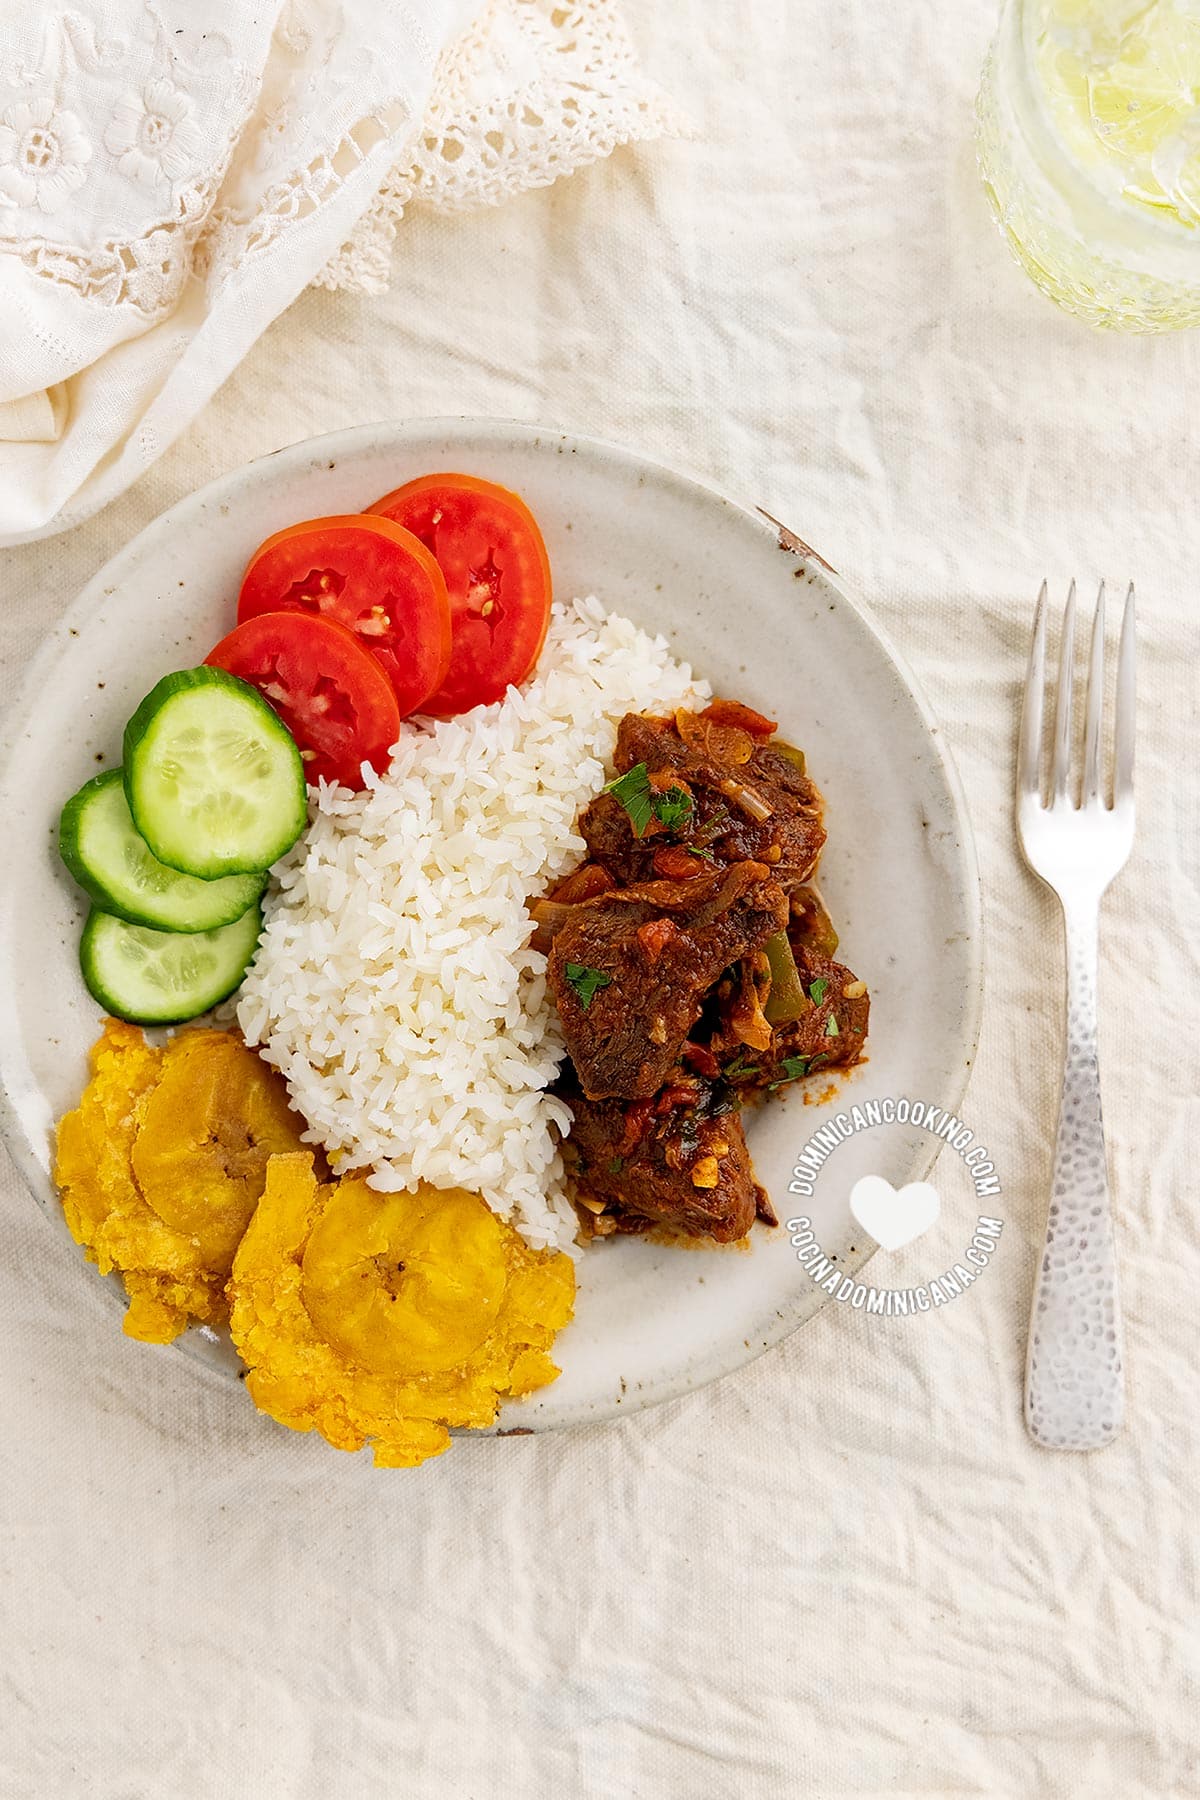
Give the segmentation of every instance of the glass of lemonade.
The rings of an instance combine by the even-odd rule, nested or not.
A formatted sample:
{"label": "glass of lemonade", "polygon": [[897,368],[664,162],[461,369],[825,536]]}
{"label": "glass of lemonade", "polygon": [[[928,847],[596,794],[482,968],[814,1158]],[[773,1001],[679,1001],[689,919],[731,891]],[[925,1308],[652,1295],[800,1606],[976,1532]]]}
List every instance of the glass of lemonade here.
{"label": "glass of lemonade", "polygon": [[977,148],[986,191],[993,211],[1017,259],[1047,295],[1095,325],[1137,331],[1162,331],[1200,324],[1200,0],[1007,0],[986,65],[977,105]]}

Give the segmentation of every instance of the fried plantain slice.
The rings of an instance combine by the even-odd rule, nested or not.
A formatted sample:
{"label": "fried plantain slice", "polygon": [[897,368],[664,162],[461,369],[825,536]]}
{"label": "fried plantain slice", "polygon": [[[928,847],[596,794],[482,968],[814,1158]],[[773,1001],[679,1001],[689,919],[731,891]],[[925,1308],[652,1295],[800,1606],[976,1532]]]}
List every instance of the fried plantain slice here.
{"label": "fried plantain slice", "polygon": [[110,1019],[90,1054],[91,1076],[77,1109],[63,1117],[58,1128],[55,1173],[69,1230],[102,1273],[121,1272],[130,1300],[123,1327],[127,1335],[156,1343],[171,1342],[192,1318],[212,1323],[227,1316],[223,1274],[209,1269],[197,1245],[172,1229],[148,1207],[132,1172],[132,1151],[141,1122],[161,1070],[164,1052],[148,1044],[138,1028]]}
{"label": "fried plantain slice", "polygon": [[377,1195],[359,1181],[345,1180],[332,1190],[313,1226],[302,1259],[302,1299],[321,1336],[348,1362],[376,1374],[413,1375],[453,1369],[477,1351],[493,1327],[507,1280],[502,1222],[473,1195],[457,1190]]}
{"label": "fried plantain slice", "polygon": [[415,1192],[383,1195],[353,1176],[322,1186],[308,1154],[272,1156],[261,1200],[235,1256],[230,1288],[232,1336],[249,1368],[247,1386],[258,1407],[294,1430],[316,1430],[335,1447],[356,1451],[370,1440],[377,1466],[413,1466],[449,1447],[448,1426],[481,1426],[493,1421],[502,1395],[530,1392],[559,1373],[547,1352],[574,1309],[574,1266],[565,1254],[535,1252],[476,1195],[421,1186]]}
{"label": "fried plantain slice", "polygon": [[302,1121],[287,1106],[284,1082],[233,1034],[198,1029],[184,1034],[162,1049],[148,1044],[139,1028],[110,1019],[90,1054],[90,1078],[77,1108],[59,1121],[55,1173],[70,1231],[103,1273],[120,1271],[130,1302],[124,1321],[125,1334],[152,1343],[170,1343],[192,1320],[212,1324],[228,1318],[225,1288],[238,1233],[258,1197],[271,1148],[297,1149]]}
{"label": "fried plantain slice", "polygon": [[304,1121],[290,1106],[283,1080],[236,1036],[226,1032],[198,1029],[183,1032],[166,1047],[157,1084],[145,1102],[132,1151],[132,1171],[147,1204],[168,1226],[194,1241],[209,1268],[228,1274],[234,1254],[261,1193],[270,1155],[301,1150]]}

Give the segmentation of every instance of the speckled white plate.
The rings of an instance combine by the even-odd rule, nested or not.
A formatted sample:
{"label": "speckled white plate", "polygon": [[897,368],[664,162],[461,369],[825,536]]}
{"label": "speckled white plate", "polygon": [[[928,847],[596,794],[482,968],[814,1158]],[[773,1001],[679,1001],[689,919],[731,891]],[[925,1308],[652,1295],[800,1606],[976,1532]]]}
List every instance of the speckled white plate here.
{"label": "speckled white plate", "polygon": [[[974,1055],[981,990],[978,875],[962,795],[936,724],[911,678],[866,612],[803,542],[759,513],[624,449],[504,421],[438,420],[357,428],[285,449],[216,482],[166,513],[117,555],[83,591],[35,659],[8,735],[0,786],[9,879],[0,898],[0,1072],[8,1146],[49,1218],[66,1231],[50,1177],[52,1121],[77,1101],[101,1015],[78,977],[76,945],[86,907],[54,853],[60,804],[87,776],[118,761],[124,720],[162,673],[197,663],[228,628],[247,556],[267,534],[310,515],[356,511],[390,488],[428,470],[465,470],[519,488],[542,523],[559,594],[593,593],[669,643],[715,686],[776,716],[786,737],[803,746],[829,805],[821,884],[842,935],[843,957],[873,990],[869,1062],[844,1080],[838,1101],[806,1105],[799,1091],[752,1116],[749,1138],[757,1170],[783,1218],[797,1209],[785,1192],[797,1150],[825,1115],[851,1096],[919,1094],[956,1108]],[[829,1297],[801,1270],[785,1233],[756,1229],[750,1249],[674,1249],[634,1238],[605,1241],[582,1259],[576,1320],[558,1341],[563,1376],[540,1397],[507,1408],[500,1427],[546,1428],[613,1415],[676,1396],[736,1368],[807,1321]],[[853,1224],[846,1198],[859,1173],[881,1173],[897,1185],[924,1177],[936,1153],[923,1133],[896,1130],[849,1140],[804,1206],[825,1249],[852,1271],[874,1247]],[[180,1343],[195,1359],[228,1376],[237,1365],[231,1348],[208,1332],[191,1331]],[[79,1258],[78,1291],[118,1295]],[[113,1355],[139,1353],[114,1334]]]}

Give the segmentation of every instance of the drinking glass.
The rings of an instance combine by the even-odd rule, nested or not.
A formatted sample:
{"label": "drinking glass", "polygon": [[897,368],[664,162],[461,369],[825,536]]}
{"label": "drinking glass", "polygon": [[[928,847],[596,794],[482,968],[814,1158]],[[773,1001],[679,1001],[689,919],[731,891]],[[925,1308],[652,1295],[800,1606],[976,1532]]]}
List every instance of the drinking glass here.
{"label": "drinking glass", "polygon": [[1200,324],[1200,0],[1005,0],[977,100],[977,150],[987,198],[1013,253],[1039,287],[1060,305],[1097,326],[1151,333]]}

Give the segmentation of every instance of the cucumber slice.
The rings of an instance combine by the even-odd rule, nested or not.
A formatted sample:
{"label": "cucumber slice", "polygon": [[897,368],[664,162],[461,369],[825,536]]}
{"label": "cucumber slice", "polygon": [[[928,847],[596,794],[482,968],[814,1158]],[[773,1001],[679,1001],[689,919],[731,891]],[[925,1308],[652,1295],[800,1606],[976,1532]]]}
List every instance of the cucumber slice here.
{"label": "cucumber slice", "polygon": [[189,934],[159,931],[126,922],[94,908],[83,930],[79,962],[88,991],[109,1013],[133,1023],[156,1024],[178,1023],[198,1016],[228,997],[238,986],[255,951],[261,927],[261,909],[256,902],[239,920],[216,931]]}
{"label": "cucumber slice", "polygon": [[143,701],[127,725],[124,740],[125,789],[134,823],[157,859],[172,868],[206,879],[267,869],[293,845],[308,821],[303,766],[297,746],[279,717],[250,685],[218,668],[205,666],[165,676]]}
{"label": "cucumber slice", "polygon": [[209,882],[174,870],[156,859],[134,826],[125,795],[122,770],[116,769],[92,778],[65,804],[60,825],[59,851],[69,871],[100,909],[126,921],[166,931],[189,933],[213,930],[233,922],[261,897],[267,878],[266,873],[233,875]]}

